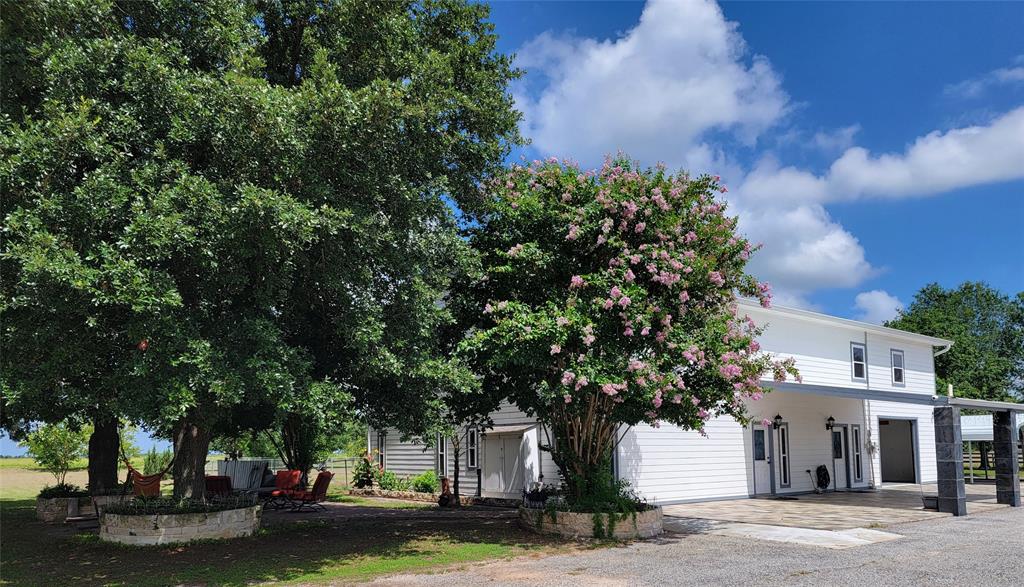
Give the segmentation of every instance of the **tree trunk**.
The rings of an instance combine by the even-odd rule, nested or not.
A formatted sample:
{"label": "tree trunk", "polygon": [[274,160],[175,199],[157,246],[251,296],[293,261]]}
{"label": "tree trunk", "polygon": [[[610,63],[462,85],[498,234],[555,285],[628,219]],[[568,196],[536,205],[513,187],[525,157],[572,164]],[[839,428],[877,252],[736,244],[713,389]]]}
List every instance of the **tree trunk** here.
{"label": "tree trunk", "polygon": [[205,495],[205,468],[211,436],[210,430],[186,417],[179,422],[174,437],[174,461],[173,466],[174,488],[173,495],[175,499],[202,499]]}
{"label": "tree trunk", "polygon": [[452,438],[452,444],[454,463],[453,496],[453,507],[461,507],[460,490],[460,473],[461,451],[461,445],[459,433],[456,431]]}
{"label": "tree trunk", "polygon": [[88,487],[91,494],[96,495],[106,494],[114,490],[118,484],[118,468],[120,444],[117,419],[109,416],[96,416],[93,421],[94,428],[88,443]]}

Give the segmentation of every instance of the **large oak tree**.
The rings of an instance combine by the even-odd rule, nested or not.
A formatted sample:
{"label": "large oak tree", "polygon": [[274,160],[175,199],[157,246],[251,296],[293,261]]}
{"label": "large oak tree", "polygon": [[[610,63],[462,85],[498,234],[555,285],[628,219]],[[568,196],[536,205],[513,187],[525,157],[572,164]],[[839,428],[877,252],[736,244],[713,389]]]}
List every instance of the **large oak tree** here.
{"label": "large oak tree", "polygon": [[[507,83],[516,76],[508,57],[497,54],[486,6],[453,0],[410,2],[279,0],[275,1],[103,0],[92,2],[4,2],[2,13],[4,74],[0,185],[4,195],[2,388],[7,421],[126,417],[155,427],[175,440],[175,495],[185,497],[201,494],[203,465],[212,434],[261,424],[237,419],[277,418],[274,411],[293,406],[295,419],[328,426],[343,415],[302,412],[354,405],[371,420],[418,413],[433,398],[425,372],[440,350],[435,334],[452,321],[441,299],[467,256],[448,201],[471,213],[479,207],[477,187],[520,139]],[[308,397],[330,396],[311,408]]]}

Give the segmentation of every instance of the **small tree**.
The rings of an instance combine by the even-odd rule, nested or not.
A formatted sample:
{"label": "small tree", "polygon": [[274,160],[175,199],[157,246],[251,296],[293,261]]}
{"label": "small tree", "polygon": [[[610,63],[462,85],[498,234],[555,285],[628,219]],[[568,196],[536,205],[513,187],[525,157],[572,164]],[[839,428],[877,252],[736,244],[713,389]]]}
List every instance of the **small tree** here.
{"label": "small tree", "polygon": [[484,386],[507,396],[524,411],[535,414],[554,438],[548,446],[574,500],[606,492],[607,475],[602,475],[621,428],[641,423],[657,426],[661,421],[702,432],[707,421],[722,414],[746,421],[746,402],[762,397],[761,375],[770,370],[778,381],[796,373],[791,362],[774,362],[758,350],[758,328],[737,310],[736,293],[757,298],[769,305],[768,286],[743,273],[754,247],[735,232],[736,219],[725,216],[725,205],[714,197],[726,189],[710,176],[669,175],[664,169],[642,170],[626,159],[609,160],[598,174],[555,161],[515,167],[486,184],[489,213],[482,224],[470,231],[471,243],[481,254],[482,272],[468,290],[481,314],[462,350],[483,376]]}
{"label": "small tree", "polygon": [[73,465],[76,460],[85,457],[89,433],[85,430],[74,430],[63,423],[58,424],[46,424],[29,433],[25,441],[20,444],[28,449],[28,454],[42,467],[55,476],[58,485],[64,485],[67,472]]}

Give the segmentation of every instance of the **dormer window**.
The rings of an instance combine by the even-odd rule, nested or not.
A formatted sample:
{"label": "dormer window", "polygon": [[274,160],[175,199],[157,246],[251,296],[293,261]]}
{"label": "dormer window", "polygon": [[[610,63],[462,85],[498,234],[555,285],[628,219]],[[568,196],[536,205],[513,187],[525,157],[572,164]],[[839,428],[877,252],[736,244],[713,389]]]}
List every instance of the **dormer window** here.
{"label": "dormer window", "polygon": [[894,386],[901,386],[905,385],[905,371],[904,354],[902,350],[891,349],[891,360],[892,382]]}
{"label": "dormer window", "polygon": [[851,343],[852,379],[856,381],[866,381],[866,345],[859,343]]}

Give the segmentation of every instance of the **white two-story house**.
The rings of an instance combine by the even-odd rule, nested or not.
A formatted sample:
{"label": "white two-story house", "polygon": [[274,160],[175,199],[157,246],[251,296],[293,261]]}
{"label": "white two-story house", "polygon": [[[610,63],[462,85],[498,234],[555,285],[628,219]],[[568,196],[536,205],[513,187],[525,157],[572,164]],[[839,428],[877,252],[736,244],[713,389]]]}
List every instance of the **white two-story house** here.
{"label": "white two-story house", "polygon": [[[624,429],[614,455],[615,472],[650,502],[660,504],[813,491],[815,470],[823,464],[831,475],[830,491],[878,487],[886,483],[930,483],[936,480],[933,414],[935,387],[934,356],[948,350],[953,342],[808,311],[781,307],[767,309],[742,301],[739,310],[767,328],[759,340],[763,350],[779,357],[794,357],[804,382],[764,383],[773,390],[747,407],[752,421],[747,427],[726,416],[707,424],[706,437],[665,423],[657,428],[641,425]],[[538,447],[547,441],[541,425],[512,406],[506,405],[492,415],[494,425],[487,430],[469,431],[457,463],[447,442],[432,447],[403,441],[395,430],[369,430],[368,448],[378,450],[381,464],[401,476],[413,476],[432,468],[442,476],[452,476],[458,466],[462,494],[517,498],[531,482],[558,483],[558,472],[548,453]]]}

